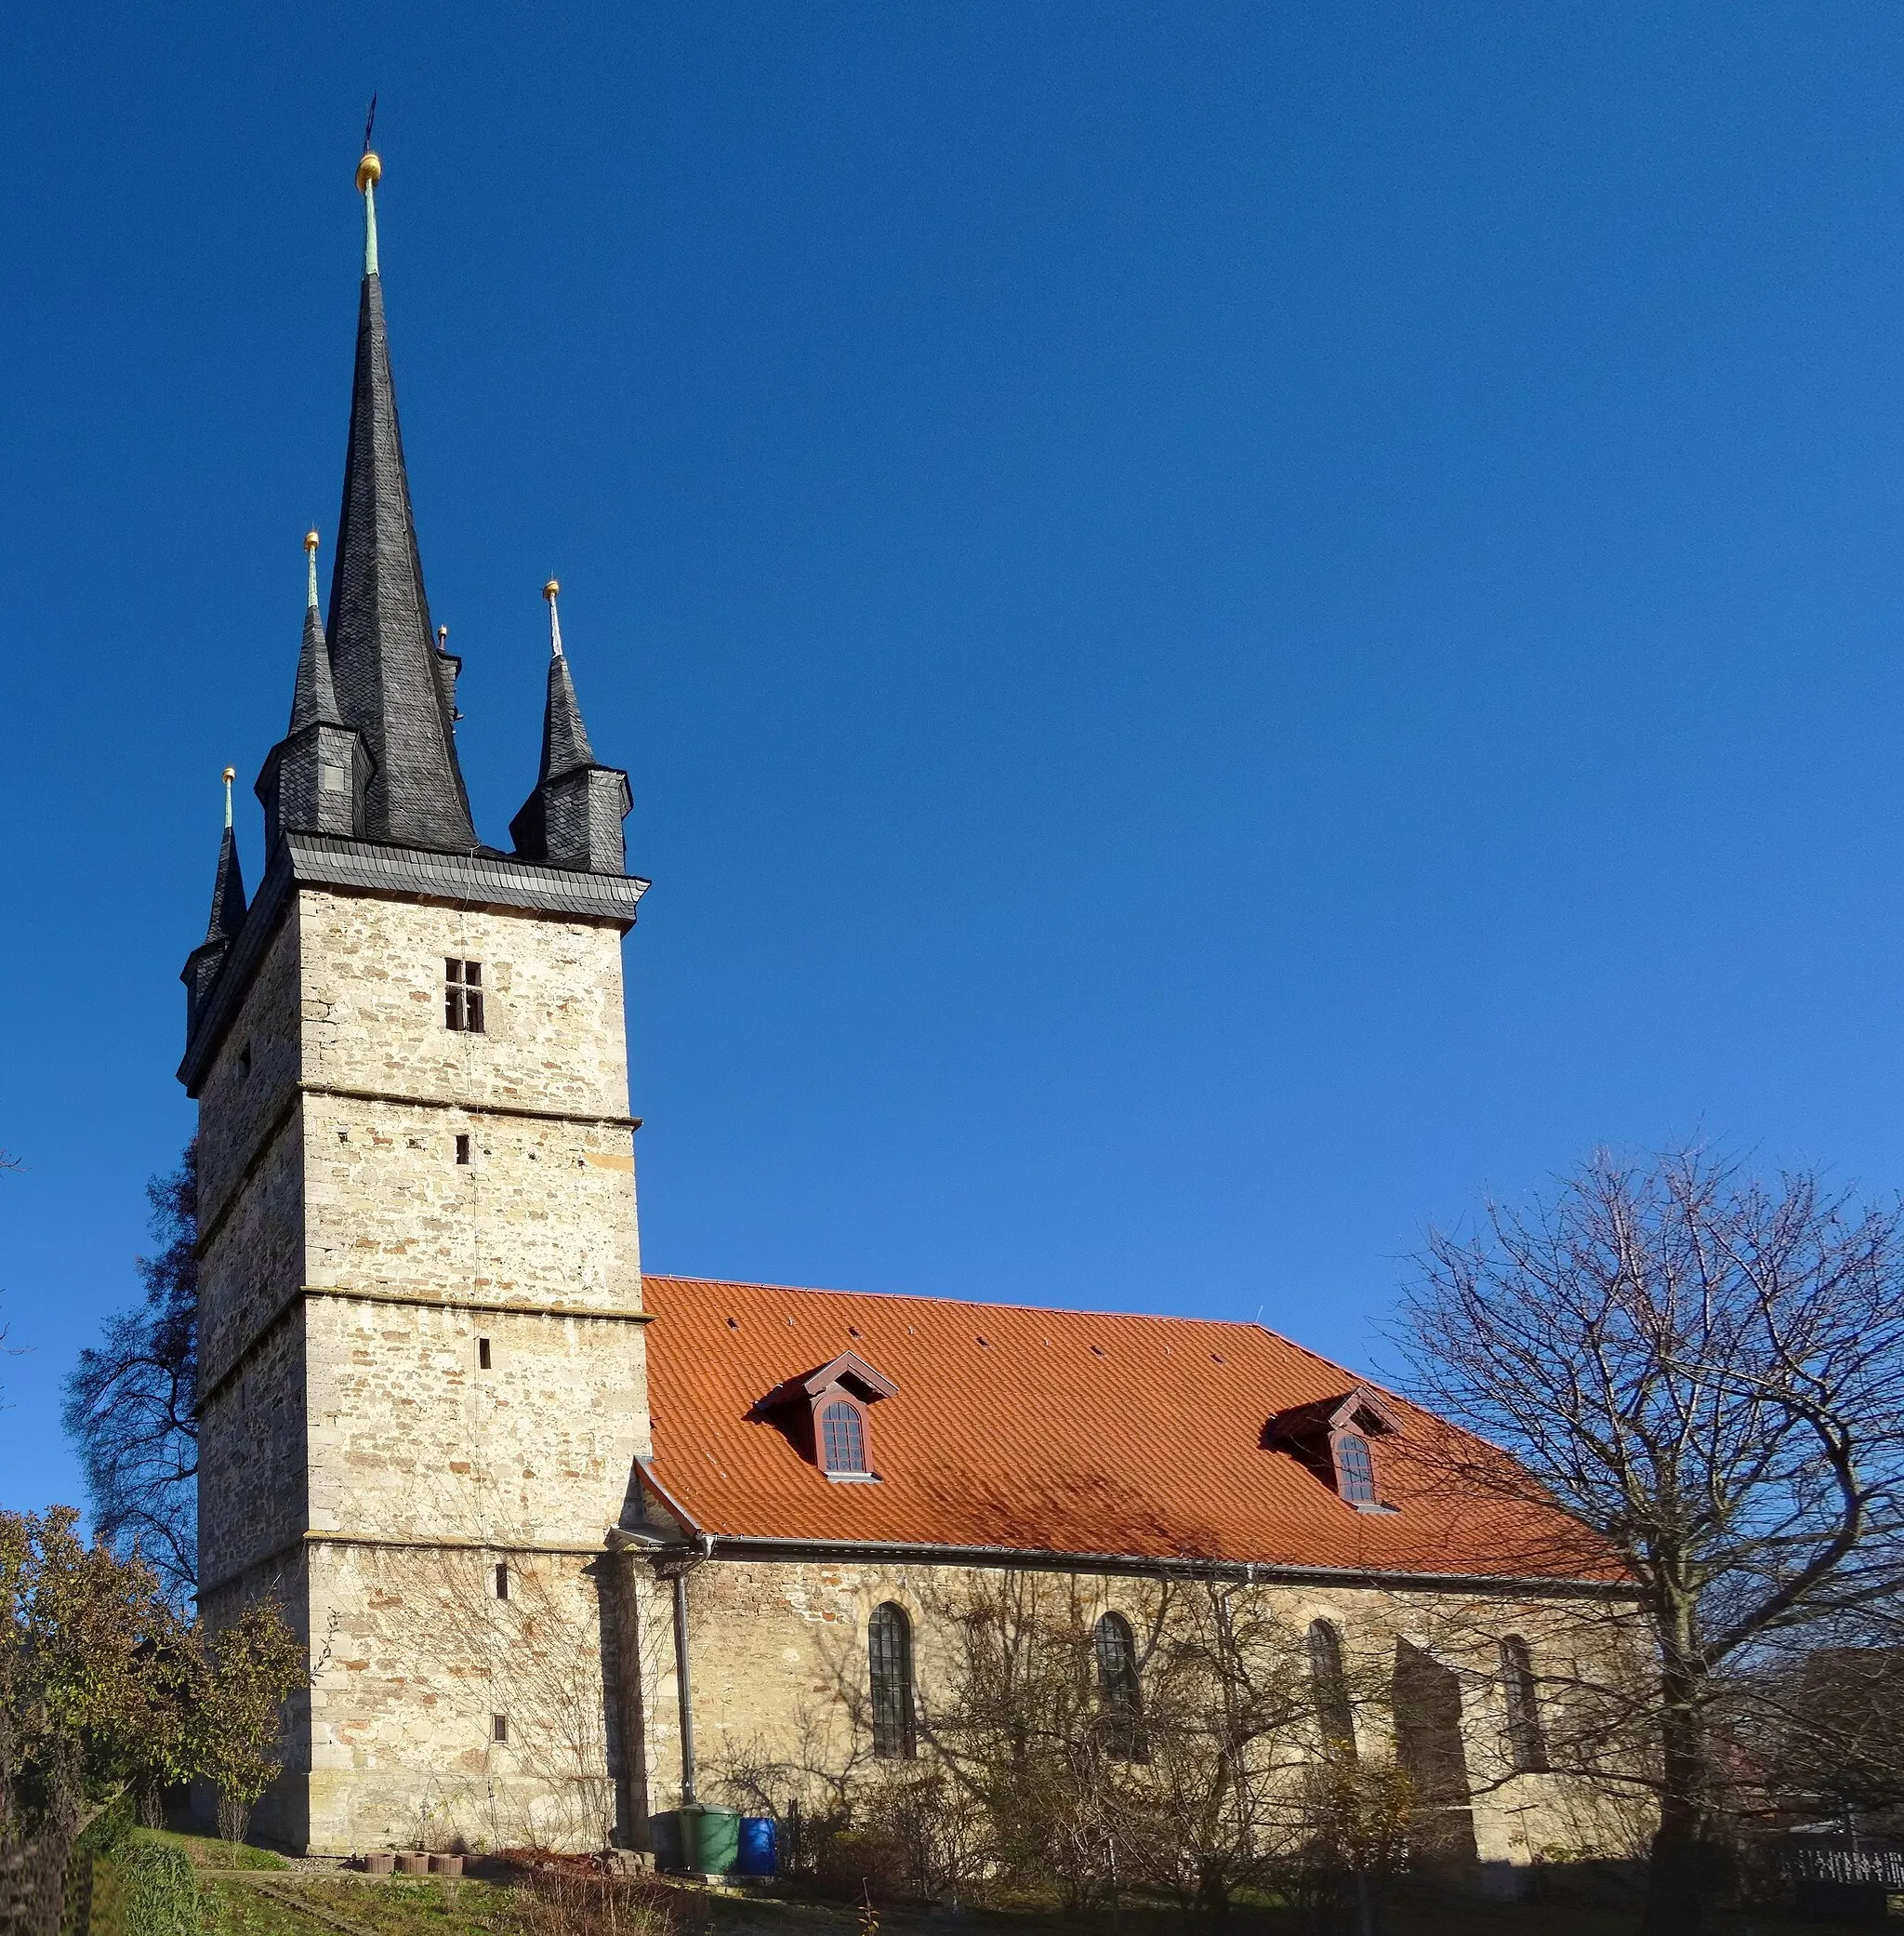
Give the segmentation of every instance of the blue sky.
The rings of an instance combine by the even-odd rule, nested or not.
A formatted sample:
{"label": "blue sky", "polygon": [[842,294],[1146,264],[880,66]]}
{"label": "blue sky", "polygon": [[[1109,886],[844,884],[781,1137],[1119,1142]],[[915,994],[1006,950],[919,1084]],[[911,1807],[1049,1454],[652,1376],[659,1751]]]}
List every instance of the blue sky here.
{"label": "blue sky", "polygon": [[1904,596],[1904,12],[1886,5],[1066,5],[428,7],[10,9],[0,21],[10,154],[0,397],[0,1139],[25,1165],[0,1188],[0,1505],[75,1497],[58,1384],[105,1313],[135,1297],[145,1182],[184,1142],[178,966],[203,930],[225,762],[239,767],[249,877],[260,837],[248,786],[289,705],[308,523],[332,537],[345,432],[360,217],[350,172],[376,88],[384,283],[430,593],[465,661],[461,747],[483,834],[497,842],[534,776],[549,573],[597,749],[633,772],[632,861],[656,882],[627,955],[648,1266],[829,1285],[1255,1318],[1360,1364],[1422,1227],[1532,1186],[1601,1140],[1646,1145],[1699,1131],[1883,1191],[1904,1180],[1904,685],[1897,647]]}

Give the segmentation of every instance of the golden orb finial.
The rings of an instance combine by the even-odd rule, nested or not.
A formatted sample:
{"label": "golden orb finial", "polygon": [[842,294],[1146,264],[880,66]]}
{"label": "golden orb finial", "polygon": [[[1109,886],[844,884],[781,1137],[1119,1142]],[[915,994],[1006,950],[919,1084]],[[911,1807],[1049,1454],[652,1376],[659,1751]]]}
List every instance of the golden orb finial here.
{"label": "golden orb finial", "polygon": [[545,585],[542,594],[546,600],[553,601],[561,590],[558,579],[551,578]]}
{"label": "golden orb finial", "polygon": [[381,179],[381,164],[379,156],[374,152],[365,151],[357,166],[355,178],[357,190],[361,192]]}
{"label": "golden orb finial", "polygon": [[304,547],[308,552],[315,552],[320,547],[320,537],[316,529],[308,530],[303,541]]}
{"label": "golden orb finial", "polygon": [[223,782],[228,785],[234,781],[236,775],[236,768],[229,765],[223,769],[221,776]]}

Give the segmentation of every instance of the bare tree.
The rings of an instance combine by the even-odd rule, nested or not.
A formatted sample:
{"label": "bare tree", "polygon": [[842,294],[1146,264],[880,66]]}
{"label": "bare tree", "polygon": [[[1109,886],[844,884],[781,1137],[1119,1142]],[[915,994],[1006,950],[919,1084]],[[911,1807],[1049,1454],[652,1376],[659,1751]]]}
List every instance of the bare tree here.
{"label": "bare tree", "polygon": [[188,1602],[197,1587],[198,1185],[195,1138],[184,1150],[177,1170],[148,1184],[156,1255],[137,1260],[146,1294],[143,1306],[108,1318],[101,1345],[85,1349],[66,1384],[64,1426],[78,1449],[95,1528],[115,1551],[140,1553],[176,1601]]}
{"label": "bare tree", "polygon": [[1848,1626],[1896,1607],[1904,1577],[1904,1213],[1862,1205],[1805,1172],[1766,1181],[1696,1147],[1640,1164],[1599,1154],[1525,1210],[1490,1202],[1478,1236],[1432,1235],[1403,1304],[1398,1335],[1421,1399],[1492,1443],[1445,1439],[1436,1455],[1506,1505],[1502,1527],[1535,1528],[1540,1516],[1513,1508],[1558,1503],[1591,1539],[1556,1538],[1535,1560],[1551,1571],[1621,1569],[1634,1585],[1653,1658],[1622,1708],[1625,1731],[1642,1720],[1652,1754],[1592,1772],[1650,1788],[1657,1810],[1644,1930],[1695,1930],[1725,1878],[1728,1820],[1756,1786],[1745,1717],[1778,1658],[1841,1639]]}

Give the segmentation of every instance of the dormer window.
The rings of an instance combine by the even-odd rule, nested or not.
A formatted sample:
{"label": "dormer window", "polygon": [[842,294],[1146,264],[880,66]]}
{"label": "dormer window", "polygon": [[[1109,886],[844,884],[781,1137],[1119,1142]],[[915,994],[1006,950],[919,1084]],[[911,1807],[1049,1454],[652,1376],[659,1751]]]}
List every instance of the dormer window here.
{"label": "dormer window", "polygon": [[1395,1510],[1383,1499],[1373,1438],[1399,1432],[1399,1420],[1390,1407],[1366,1387],[1358,1387],[1341,1398],[1315,1401],[1280,1412],[1271,1421],[1263,1441],[1271,1448],[1288,1451],[1350,1505],[1361,1511],[1382,1512]]}
{"label": "dormer window", "polygon": [[1379,1505],[1372,1456],[1367,1439],[1355,1431],[1344,1431],[1336,1435],[1334,1444],[1339,1493],[1352,1505]]}
{"label": "dormer window", "polygon": [[859,1475],[866,1473],[864,1420],[859,1406],[847,1399],[833,1399],[820,1412],[822,1465],[829,1475]]}
{"label": "dormer window", "polygon": [[897,1394],[897,1386],[854,1352],[849,1351],[804,1376],[789,1379],[758,1401],[753,1416],[777,1424],[800,1451],[830,1479],[844,1482],[878,1482],[871,1457],[870,1407]]}

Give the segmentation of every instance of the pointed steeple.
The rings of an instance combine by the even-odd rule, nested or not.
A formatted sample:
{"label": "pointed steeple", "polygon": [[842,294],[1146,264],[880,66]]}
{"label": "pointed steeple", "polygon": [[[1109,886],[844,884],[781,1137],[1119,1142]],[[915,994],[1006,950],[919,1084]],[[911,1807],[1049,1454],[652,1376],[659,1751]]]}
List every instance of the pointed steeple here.
{"label": "pointed steeple", "polygon": [[365,272],[363,278],[349,440],[327,628],[336,698],[342,719],[360,733],[371,763],[358,831],[368,839],[441,852],[472,853],[477,843],[453,736],[453,691],[433,640],[415,529],[390,366],[377,261],[374,191],[381,170],[377,155],[365,153],[356,178],[365,202]]}
{"label": "pointed steeple", "polygon": [[223,770],[224,820],[205,939],[188,958],[180,977],[188,992],[188,1039],[245,918],[246,903],[232,821],[231,786],[236,770],[229,766]]}
{"label": "pointed steeple", "polygon": [[517,855],[570,869],[617,875],[625,872],[626,854],[622,824],[632,806],[627,774],[597,763],[581,714],[561,634],[557,601],[560,584],[551,578],[542,591],[549,606],[550,656],[538,784],[509,826]]}
{"label": "pointed steeple", "polygon": [[350,836],[361,831],[364,801],[373,769],[361,734],[340,712],[331,657],[317,604],[316,577],[317,532],[310,531],[303,540],[307,560],[305,617],[289,724],[284,737],[269,753],[254,788],[264,808],[267,866],[277,849],[281,833],[291,831]]}
{"label": "pointed steeple", "polygon": [[293,735],[312,724],[343,725],[337,708],[330,656],[319,610],[316,563],[320,540],[317,531],[308,531],[304,541],[308,563],[307,607],[288,733]]}
{"label": "pointed steeple", "polygon": [[567,658],[562,648],[557,603],[560,588],[558,580],[550,579],[542,592],[549,604],[551,645],[539,781],[544,782],[579,767],[595,764],[594,755],[579,709]]}
{"label": "pointed steeple", "polygon": [[246,903],[233,827],[231,789],[236,769],[229,766],[223,770],[224,822],[205,942],[228,942],[235,936],[245,918]]}

